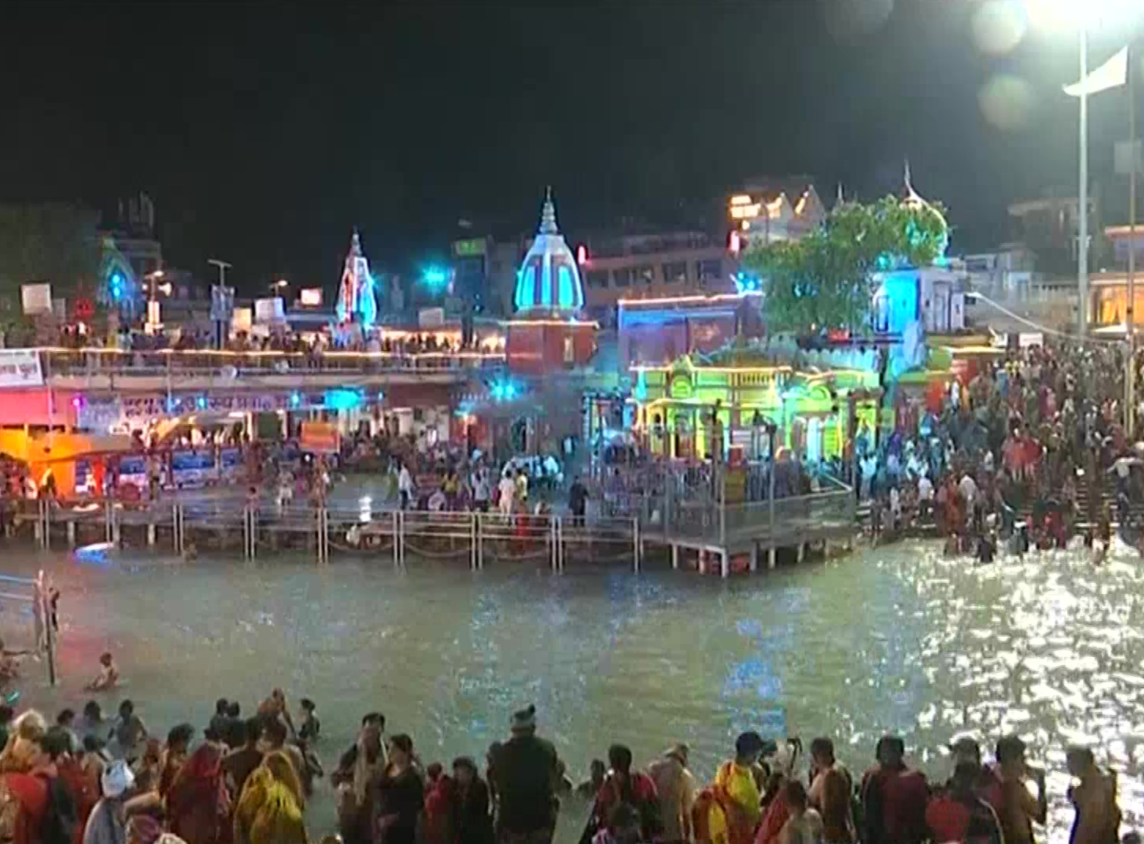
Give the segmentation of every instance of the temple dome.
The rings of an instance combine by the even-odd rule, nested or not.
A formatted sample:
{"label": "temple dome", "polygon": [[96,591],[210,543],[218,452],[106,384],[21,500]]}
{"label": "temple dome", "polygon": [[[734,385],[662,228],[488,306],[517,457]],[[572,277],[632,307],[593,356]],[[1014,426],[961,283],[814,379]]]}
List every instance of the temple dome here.
{"label": "temple dome", "polygon": [[520,266],[514,296],[514,303],[518,313],[531,316],[554,315],[564,317],[572,317],[584,307],[584,296],[576,259],[557,228],[555,208],[549,187],[543,206],[537,235]]}
{"label": "temple dome", "polygon": [[939,257],[944,255],[948,246],[949,232],[948,224],[941,211],[918,194],[912,184],[910,165],[907,159],[904,166],[904,179],[903,188],[900,198],[901,206],[916,211],[924,211],[935,216],[940,223],[942,233],[940,245]]}

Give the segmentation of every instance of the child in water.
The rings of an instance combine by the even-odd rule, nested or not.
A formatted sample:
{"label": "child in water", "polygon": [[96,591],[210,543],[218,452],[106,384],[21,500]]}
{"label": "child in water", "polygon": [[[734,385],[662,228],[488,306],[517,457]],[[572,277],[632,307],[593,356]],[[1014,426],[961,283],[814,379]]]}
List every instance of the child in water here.
{"label": "child in water", "polygon": [[110,652],[104,652],[100,658],[100,674],[85,686],[85,690],[92,691],[108,690],[118,684],[119,674],[117,667]]}
{"label": "child in water", "polygon": [[307,742],[313,742],[320,735],[320,721],[316,714],[316,707],[313,701],[303,697],[300,701],[301,713],[298,731],[298,739]]}

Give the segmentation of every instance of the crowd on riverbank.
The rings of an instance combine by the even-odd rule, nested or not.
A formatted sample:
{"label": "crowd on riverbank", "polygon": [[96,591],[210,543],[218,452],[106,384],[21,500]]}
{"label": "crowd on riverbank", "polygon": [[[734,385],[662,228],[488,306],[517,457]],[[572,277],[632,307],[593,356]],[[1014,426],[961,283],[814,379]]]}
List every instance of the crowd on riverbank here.
{"label": "crowd on riverbank", "polygon": [[[689,767],[689,748],[679,743],[641,769],[626,746],[614,744],[578,786],[569,779],[554,745],[538,735],[536,709],[530,707],[513,714],[507,739],[491,745],[484,761],[459,756],[448,765],[422,762],[410,735],[387,734],[385,717],[376,711],[364,715],[355,743],[341,751],[327,779],[336,796],[338,835],[347,844],[551,844],[560,811],[587,812],[581,844],[638,844],[642,842],[699,842],[713,844],[914,844],[955,841],[988,844],[1033,844],[1035,826],[1046,822],[1045,772],[1025,762],[1025,742],[1012,734],[997,740],[994,762],[984,765],[979,741],[968,735],[951,740],[952,777],[939,784],[906,764],[904,741],[890,734],[878,741],[872,767],[856,777],[836,758],[830,738],[817,738],[809,744],[809,774],[796,774],[802,743],[790,738],[781,747],[753,732],[742,733],[709,784],[701,785]],[[96,700],[87,702],[80,717],[65,708],[50,726],[38,712],[0,708],[0,840],[26,844],[301,844],[316,839],[307,824],[305,807],[326,774],[320,761],[321,725],[314,702],[303,699],[294,717],[281,690],[274,690],[246,720],[238,703],[220,699],[199,743],[193,724],[174,725],[163,742],[151,734],[129,700],[122,701],[116,718],[106,722]],[[1120,839],[1115,775],[1098,768],[1089,749],[1069,748],[1066,755],[1074,809],[1072,844],[1113,844]]]}
{"label": "crowd on riverbank", "polygon": [[[1123,409],[1124,362],[1119,348],[1104,345],[1061,344],[1024,349],[982,364],[968,383],[955,382],[927,396],[925,407],[916,414],[901,413],[897,431],[874,448],[870,438],[859,437],[860,493],[874,500],[877,525],[889,531],[909,527],[912,522],[932,518],[954,547],[968,551],[981,538],[1020,536],[1026,546],[1063,546],[1081,521],[1095,527],[1118,517],[1122,524],[1129,520],[1132,504],[1142,499],[1135,437],[1124,430]],[[1105,478],[1114,474],[1117,505],[1113,513],[1104,508]]]}

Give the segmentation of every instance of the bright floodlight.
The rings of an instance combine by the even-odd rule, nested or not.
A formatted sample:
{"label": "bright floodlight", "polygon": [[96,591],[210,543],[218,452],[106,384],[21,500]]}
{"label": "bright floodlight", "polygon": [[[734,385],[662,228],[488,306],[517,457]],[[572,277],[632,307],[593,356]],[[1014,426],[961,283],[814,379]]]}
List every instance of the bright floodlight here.
{"label": "bright floodlight", "polygon": [[1092,28],[1104,26],[1127,25],[1142,17],[1140,0],[1023,0],[1029,19],[1035,26],[1052,31],[1074,31],[1080,27]]}

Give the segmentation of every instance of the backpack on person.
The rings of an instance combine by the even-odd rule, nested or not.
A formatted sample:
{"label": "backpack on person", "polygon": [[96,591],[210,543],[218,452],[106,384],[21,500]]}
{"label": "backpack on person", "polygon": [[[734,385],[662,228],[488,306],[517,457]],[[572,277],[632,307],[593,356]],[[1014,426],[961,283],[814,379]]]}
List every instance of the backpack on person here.
{"label": "backpack on person", "polygon": [[68,784],[60,777],[46,779],[48,800],[45,814],[41,824],[40,835],[41,844],[73,844],[79,825],[77,802]]}

